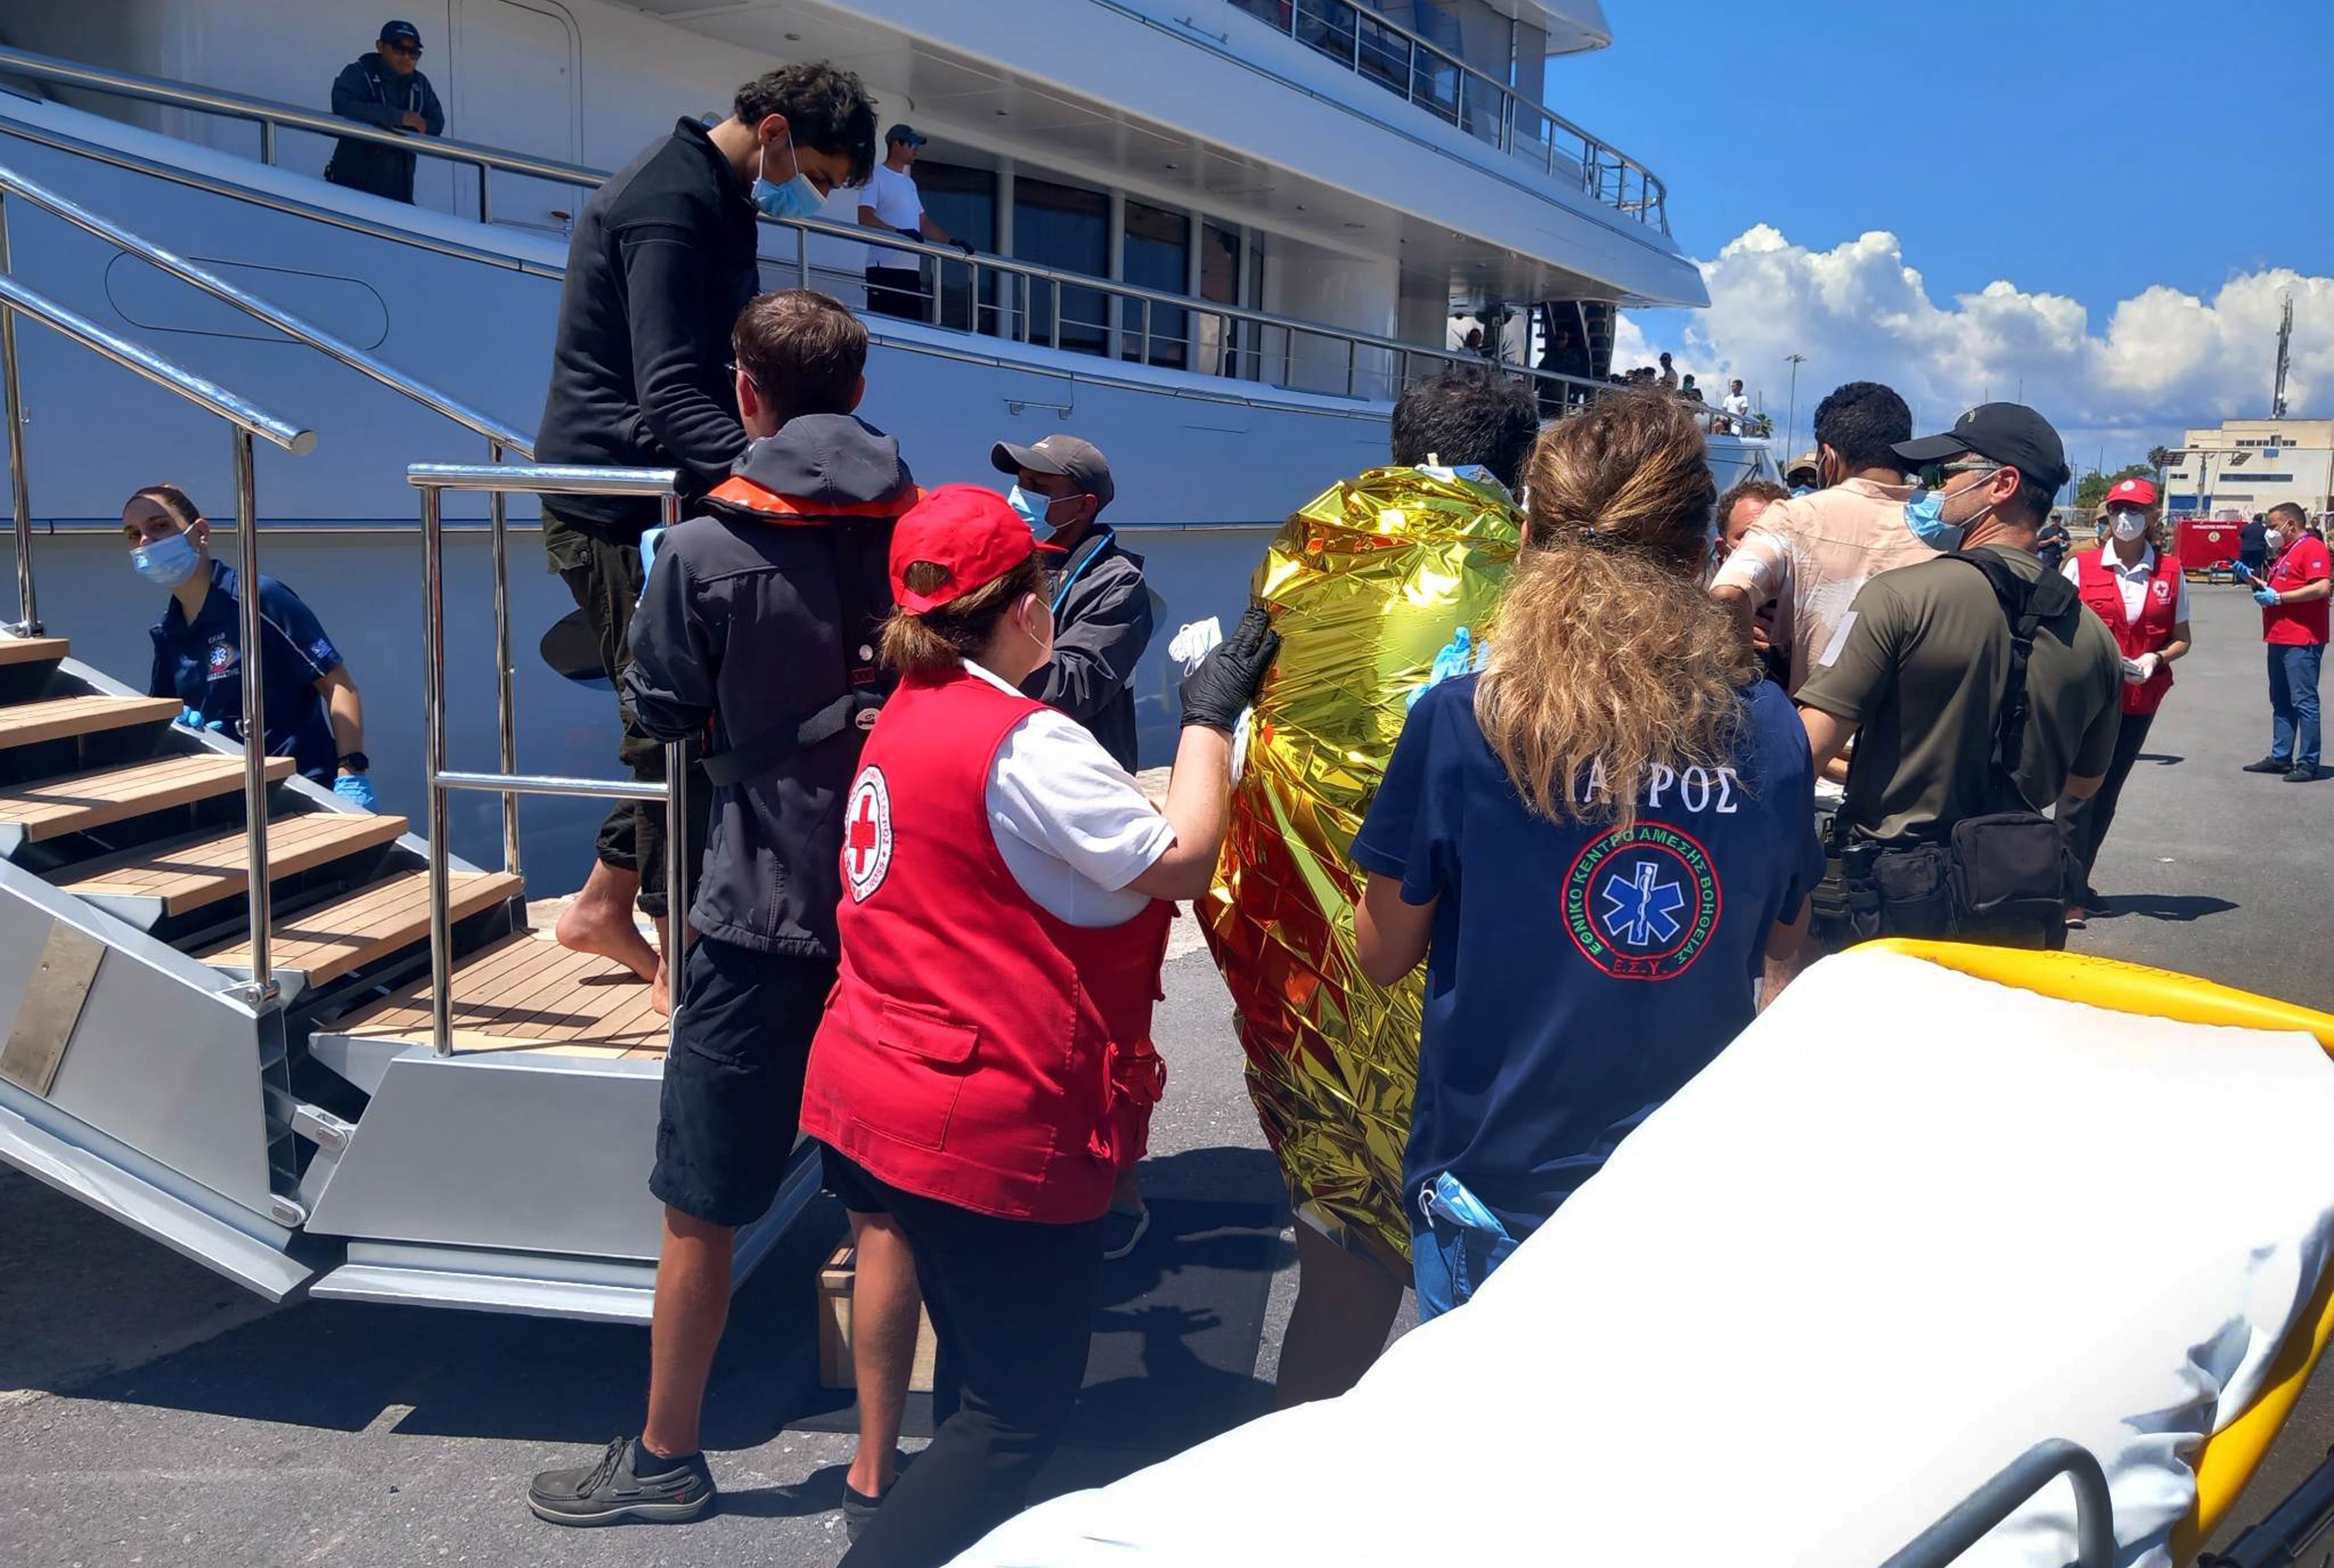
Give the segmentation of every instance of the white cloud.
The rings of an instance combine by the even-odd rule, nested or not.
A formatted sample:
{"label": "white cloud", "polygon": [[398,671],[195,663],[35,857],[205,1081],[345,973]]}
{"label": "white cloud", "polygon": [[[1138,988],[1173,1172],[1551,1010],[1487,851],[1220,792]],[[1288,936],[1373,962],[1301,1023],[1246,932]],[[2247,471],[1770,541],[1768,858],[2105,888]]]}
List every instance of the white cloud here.
{"label": "white cloud", "polygon": [[2136,459],[2154,441],[2175,439],[2182,426],[2267,415],[2277,324],[2284,295],[2293,295],[2296,318],[2288,409],[2297,416],[2334,412],[2334,278],[2279,268],[2235,275],[2204,298],[2158,285],[2114,305],[2098,331],[2081,302],[1996,280],[1980,291],[1935,302],[1895,235],[1876,229],[1826,251],[1793,244],[1773,227],[1758,225],[1700,264],[1712,303],[1706,313],[1646,313],[1624,319],[1616,335],[1615,369],[1648,363],[1664,347],[1714,395],[1739,374],[1779,422],[1786,412],[1789,353],[1800,353],[1797,439],[1804,445],[1813,403],[1833,386],[1855,378],[1884,381],[1906,396],[1921,429],[1942,428],[1967,406],[1988,398],[2021,398],[2058,424],[2077,460],[2088,464],[2105,446],[2109,464]]}

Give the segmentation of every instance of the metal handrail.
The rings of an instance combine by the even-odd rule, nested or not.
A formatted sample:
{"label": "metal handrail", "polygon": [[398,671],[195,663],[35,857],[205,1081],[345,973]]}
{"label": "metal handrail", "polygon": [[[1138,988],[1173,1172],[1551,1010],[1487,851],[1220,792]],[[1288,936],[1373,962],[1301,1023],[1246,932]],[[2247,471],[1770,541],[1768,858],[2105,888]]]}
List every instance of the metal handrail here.
{"label": "metal handrail", "polygon": [[[1059,348],[1061,289],[1084,290],[1142,307],[1142,332],[1123,332],[1114,320],[1093,324],[1109,338],[1135,337],[1142,343],[1141,360],[1148,363],[1153,314],[1162,307],[1251,326],[1256,344],[1226,347],[1235,363],[1249,364],[1259,380],[1270,362],[1278,360],[1284,382],[1292,378],[1297,341],[1319,340],[1346,356],[1345,396],[1364,398],[1363,351],[1400,356],[1387,392],[1393,396],[1408,379],[1411,356],[1448,363],[1480,363],[1461,351],[1433,348],[1353,329],[1187,295],[1035,263],[940,247],[885,231],[816,219],[764,218],[762,223],[795,231],[796,276],[807,287],[812,269],[807,248],[810,235],[870,244],[972,268],[975,328],[982,310],[998,315],[1006,340]],[[481,219],[491,220],[485,177],[495,169],[593,189],[611,176],[604,170],[436,139],[411,138],[274,102],[117,72],[0,47],[0,71],[207,113],[396,145],[403,151],[477,167],[480,172]],[[979,273],[1019,279],[1015,298],[994,305],[980,304]],[[1037,329],[1041,284],[1050,295],[1050,333],[1042,339]],[[1574,379],[1525,367],[1511,367],[1544,383]],[[489,438],[526,453],[529,447],[507,434]],[[273,132],[263,139],[262,160],[274,162]],[[1281,334],[1278,354],[1265,347],[1268,334]],[[1186,336],[1187,359],[1197,346]],[[927,317],[939,315],[935,299]]]}
{"label": "metal handrail", "polygon": [[13,194],[94,236],[139,257],[242,313],[262,322],[485,438],[526,456],[533,456],[533,437],[444,393],[320,327],[234,285],[190,261],[0,164],[0,203]]}
{"label": "metal handrail", "polygon": [[[452,968],[448,791],[464,789],[498,794],[503,804],[504,871],[522,876],[516,811],[519,794],[664,801],[668,809],[666,953],[670,985],[676,988],[687,938],[688,745],[680,741],[665,746],[667,781],[662,787],[634,781],[519,774],[516,764],[506,535],[499,523],[502,496],[513,492],[538,495],[658,497],[668,526],[679,519],[678,470],[550,465],[458,465],[417,463],[407,466],[408,483],[419,491],[424,548],[424,740],[431,912],[431,1048],[439,1057],[452,1055]],[[442,494],[448,491],[489,493],[497,522],[491,534],[501,771],[487,773],[447,769]],[[680,1008],[669,1002],[669,1028],[677,1028]]]}
{"label": "metal handrail", "polygon": [[2066,1439],[2049,1439],[2037,1443],[1885,1562],[1881,1568],[1945,1568],[2047,1485],[2062,1475],[2070,1482],[2076,1497],[2077,1563],[2079,1568],[2110,1568],[2117,1553],[2111,1495],[2100,1462],[2088,1449]]}
{"label": "metal handrail", "polygon": [[251,980],[240,988],[250,1005],[262,1008],[280,994],[272,974],[272,909],[267,843],[266,762],[256,486],[252,440],[256,434],[298,456],[313,450],[315,432],[272,415],[242,397],[91,322],[7,276],[9,262],[5,224],[0,224],[0,380],[5,391],[22,621],[17,630],[29,636],[41,632],[31,566],[32,537],[15,318],[20,313],[224,420],[230,426],[237,518],[243,739]]}
{"label": "metal handrail", "polygon": [[[1395,20],[1347,0],[1310,0],[1311,5],[1336,9],[1308,8],[1308,0],[1235,0],[1232,7],[1365,77],[1465,131],[1468,120],[1466,83],[1471,81],[1491,93],[1498,109],[1494,144],[1502,154],[1519,152],[1518,121],[1529,114],[1544,126],[1567,132],[1581,144],[1573,160],[1581,169],[1581,188],[1592,198],[1667,234],[1665,184],[1645,166],[1536,100],[1528,97]],[[1403,85],[1399,89],[1364,63],[1363,28],[1403,41]],[[1455,71],[1460,87],[1447,114],[1439,96],[1419,94],[1421,54],[1433,61],[1432,69]],[[1530,136],[1532,145],[1541,148],[1544,171],[1554,179],[1558,149],[1553,134]],[[1334,52],[1303,34],[1303,24],[1316,23],[1325,35],[1334,33],[1347,47]],[[1629,175],[1637,177],[1637,200],[1629,199]],[[1264,16],[1259,6],[1271,6],[1275,17]]]}

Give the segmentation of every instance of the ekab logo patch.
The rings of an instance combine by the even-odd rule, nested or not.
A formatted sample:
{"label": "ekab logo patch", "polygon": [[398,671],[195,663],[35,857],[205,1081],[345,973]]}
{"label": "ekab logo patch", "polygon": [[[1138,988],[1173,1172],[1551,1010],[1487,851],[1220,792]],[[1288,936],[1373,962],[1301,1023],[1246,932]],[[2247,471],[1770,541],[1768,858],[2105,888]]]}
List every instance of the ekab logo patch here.
{"label": "ekab logo patch", "polygon": [[1570,866],[1563,889],[1565,927],[1583,956],[1608,975],[1626,980],[1667,981],[1683,973],[1699,958],[1716,925],[1722,908],[1722,888],[1706,849],[1693,837],[1664,825],[1640,822],[1629,828],[1614,828],[1588,842]]}

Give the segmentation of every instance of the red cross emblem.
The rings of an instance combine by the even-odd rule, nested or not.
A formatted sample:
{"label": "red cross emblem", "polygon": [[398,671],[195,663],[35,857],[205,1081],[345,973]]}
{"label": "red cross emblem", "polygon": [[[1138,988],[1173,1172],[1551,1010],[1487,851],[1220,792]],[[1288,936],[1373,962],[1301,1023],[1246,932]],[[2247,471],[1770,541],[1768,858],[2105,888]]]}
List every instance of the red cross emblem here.
{"label": "red cross emblem", "polygon": [[854,902],[865,900],[880,886],[888,870],[893,847],[888,789],[881,769],[871,766],[863,770],[854,787],[846,807],[844,868]]}

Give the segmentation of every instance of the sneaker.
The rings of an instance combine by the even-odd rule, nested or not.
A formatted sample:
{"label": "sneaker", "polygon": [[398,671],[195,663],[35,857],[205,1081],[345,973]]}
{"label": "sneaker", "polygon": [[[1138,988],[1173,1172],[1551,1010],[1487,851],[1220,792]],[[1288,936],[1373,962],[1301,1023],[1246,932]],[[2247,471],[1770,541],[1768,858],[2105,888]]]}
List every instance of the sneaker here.
{"label": "sneaker", "polygon": [[872,1496],[859,1492],[846,1482],[841,1508],[848,1543],[856,1544],[863,1532],[875,1516],[883,1500],[882,1496]]}
{"label": "sneaker", "polygon": [[2088,925],[2087,915],[2084,908],[2078,906],[2070,906],[2065,911],[2064,924],[2068,930],[2085,930]]}
{"label": "sneaker", "polygon": [[1104,1219],[1104,1260],[1117,1261],[1129,1255],[1140,1243],[1146,1233],[1150,1223],[1148,1208],[1129,1210],[1114,1207],[1107,1211]]}
{"label": "sneaker", "polygon": [[2242,770],[2251,773],[2287,773],[2293,766],[2289,760],[2271,756],[2243,766]]}
{"label": "sneaker", "polygon": [[535,1477],[527,1495],[530,1509],[540,1519],[564,1525],[599,1525],[629,1521],[679,1523],[695,1519],[715,1501],[717,1489],[701,1452],[679,1460],[665,1460],[640,1447],[637,1438],[623,1437],[611,1443],[594,1465],[545,1471]]}
{"label": "sneaker", "polygon": [[2316,781],[2320,775],[2319,769],[2313,767],[2297,766],[2283,773],[2283,781],[2290,783],[2297,783]]}

